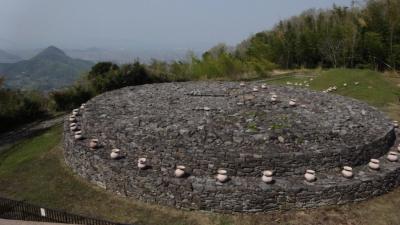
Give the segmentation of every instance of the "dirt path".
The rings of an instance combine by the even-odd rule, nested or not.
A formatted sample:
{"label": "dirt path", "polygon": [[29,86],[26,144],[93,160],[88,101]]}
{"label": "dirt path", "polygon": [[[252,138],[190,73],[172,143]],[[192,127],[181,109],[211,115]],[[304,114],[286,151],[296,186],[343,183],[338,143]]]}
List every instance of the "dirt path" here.
{"label": "dirt path", "polygon": [[33,123],[27,125],[23,127],[6,133],[0,134],[0,152],[1,152],[6,149],[17,143],[17,142],[26,138],[34,136],[34,135],[51,127],[58,124],[62,124],[63,120],[63,116],[61,116],[52,119]]}
{"label": "dirt path", "polygon": [[[50,223],[38,222],[24,221],[14,220],[10,220],[0,219],[0,225],[62,225],[59,223]],[[65,225],[67,224],[62,224]]]}

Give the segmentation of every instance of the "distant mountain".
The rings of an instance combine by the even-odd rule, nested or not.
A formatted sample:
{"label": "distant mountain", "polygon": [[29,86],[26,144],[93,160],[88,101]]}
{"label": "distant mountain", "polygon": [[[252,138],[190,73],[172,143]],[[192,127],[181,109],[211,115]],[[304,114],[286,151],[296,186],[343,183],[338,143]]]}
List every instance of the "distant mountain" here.
{"label": "distant mountain", "polygon": [[130,51],[115,50],[111,50],[98,48],[92,47],[94,48],[80,49],[66,49],[65,52],[72,57],[91,61],[95,62],[106,61],[111,61],[115,63],[128,63],[134,61],[135,57]]}
{"label": "distant mountain", "polygon": [[16,63],[0,64],[0,74],[5,77],[5,87],[24,89],[36,89],[44,91],[48,91],[70,85],[80,76],[82,72],[89,70],[93,64],[93,62],[79,59],[74,59],[65,54],[63,51],[53,46],[50,46],[29,60],[24,60]]}
{"label": "distant mountain", "polygon": [[21,58],[15,55],[9,53],[5,51],[0,49],[0,63],[14,63],[19,61],[22,60]]}

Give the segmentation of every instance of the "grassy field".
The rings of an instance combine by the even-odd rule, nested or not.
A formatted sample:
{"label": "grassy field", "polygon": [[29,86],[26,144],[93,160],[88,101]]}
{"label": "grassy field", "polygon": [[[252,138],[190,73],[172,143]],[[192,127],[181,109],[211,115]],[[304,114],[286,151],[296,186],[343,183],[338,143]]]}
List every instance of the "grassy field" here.
{"label": "grassy field", "polygon": [[[0,196],[22,200],[48,207],[66,210],[70,212],[122,222],[135,222],[139,224],[160,225],[164,224],[179,225],[246,225],[277,224],[306,225],[318,224],[331,225],[344,224],[377,225],[400,224],[400,214],[398,213],[400,204],[400,188],[385,195],[364,202],[339,206],[333,206],[307,210],[294,210],[286,212],[278,212],[254,214],[246,214],[224,215],[207,212],[185,211],[177,210],[172,208],[145,204],[132,199],[128,200],[113,195],[91,185],[77,177],[64,165],[61,146],[60,145],[62,133],[61,127],[54,127],[33,138],[24,141],[0,154]],[[337,93],[364,100],[386,111],[394,117],[400,118],[398,98],[400,80],[396,76],[379,74],[371,71],[353,70],[332,70],[324,72],[310,83],[313,89],[322,90],[331,85],[342,86],[344,82],[351,83],[356,81],[360,82],[360,86],[350,85],[346,88],[339,88]],[[300,82],[310,78],[286,78],[281,80],[276,80],[272,83]]]}
{"label": "grassy field", "polygon": [[[305,80],[310,84],[310,89],[321,91],[333,86],[337,86],[337,91],[331,93],[350,97],[367,102],[385,112],[393,118],[399,120],[400,118],[400,76],[391,73],[385,74],[373,71],[367,70],[341,69],[333,69],[326,71],[317,71],[318,76],[312,77],[314,79],[311,81],[309,76],[305,77],[296,77],[290,76],[279,79],[269,81],[266,83],[287,85],[287,82],[296,83],[304,83]],[[360,84],[355,85],[355,81]],[[348,86],[344,86],[345,82]],[[308,74],[313,74],[309,72]]]}
{"label": "grassy field", "polygon": [[[288,77],[272,81],[269,83],[286,84],[288,81],[293,83],[297,82],[302,83],[307,80],[311,89],[322,91],[332,86],[337,86],[337,91],[333,93],[355,98],[367,102],[372,105],[379,107],[390,105],[388,104],[399,102],[400,92],[400,88],[391,80],[387,79],[386,75],[378,72],[366,70],[334,69],[336,70],[322,71],[320,76],[316,76],[311,82],[309,77]],[[355,86],[355,82],[359,82],[359,84]],[[345,82],[348,86],[344,86]]]}

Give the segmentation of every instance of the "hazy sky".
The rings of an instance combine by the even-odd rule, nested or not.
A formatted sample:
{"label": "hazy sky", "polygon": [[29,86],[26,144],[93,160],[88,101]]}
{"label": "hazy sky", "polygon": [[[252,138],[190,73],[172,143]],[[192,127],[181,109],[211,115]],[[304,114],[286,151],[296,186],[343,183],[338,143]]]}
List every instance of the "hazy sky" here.
{"label": "hazy sky", "polygon": [[0,0],[0,48],[42,48],[52,44],[62,48],[86,48],[91,47],[108,48],[175,49],[205,49],[218,43],[223,42],[234,45],[256,32],[270,28],[280,20],[295,15],[308,8],[327,8],[334,4],[341,5],[349,5],[352,0]]}

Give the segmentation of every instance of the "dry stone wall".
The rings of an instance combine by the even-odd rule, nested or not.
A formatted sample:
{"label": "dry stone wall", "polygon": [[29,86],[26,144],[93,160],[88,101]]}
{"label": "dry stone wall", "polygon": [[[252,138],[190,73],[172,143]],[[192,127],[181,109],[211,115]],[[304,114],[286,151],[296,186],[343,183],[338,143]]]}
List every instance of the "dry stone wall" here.
{"label": "dry stone wall", "polygon": [[[137,86],[106,93],[89,101],[76,115],[76,129],[82,132],[83,139],[76,140],[74,132],[70,130],[71,118],[66,118],[64,137],[66,163],[77,173],[92,182],[112,192],[146,201],[183,208],[221,211],[251,212],[335,204],[361,200],[384,193],[399,184],[400,163],[386,161],[386,153],[395,146],[396,133],[391,121],[376,109],[358,101],[335,95],[311,91],[299,88],[263,85],[253,82],[242,85],[234,82],[186,82]],[[303,175],[307,169],[315,169],[317,178],[315,182],[305,182]],[[260,179],[264,170],[272,170],[274,182],[269,185]],[[353,167],[354,178],[343,178],[340,171],[344,165]],[[367,164],[373,157],[381,160],[381,169],[377,171],[369,169]],[[216,180],[217,169],[225,169],[230,180],[223,183]],[[185,166],[185,177],[177,178],[174,173],[178,166]],[[111,150],[120,148],[120,156],[117,160],[110,157]],[[98,139],[100,148],[90,149],[89,144],[92,139]],[[137,161],[145,157],[146,169],[140,169]]]}

